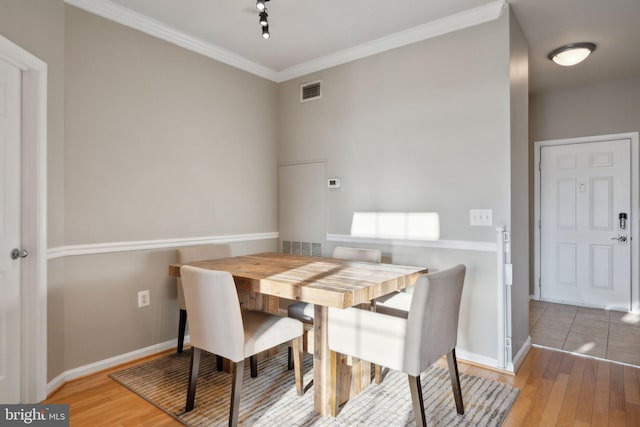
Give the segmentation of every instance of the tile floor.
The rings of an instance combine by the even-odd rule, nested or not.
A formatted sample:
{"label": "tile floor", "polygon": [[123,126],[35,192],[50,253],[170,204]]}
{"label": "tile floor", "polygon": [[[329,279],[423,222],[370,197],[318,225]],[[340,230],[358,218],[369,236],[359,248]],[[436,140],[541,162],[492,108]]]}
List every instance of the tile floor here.
{"label": "tile floor", "polygon": [[530,332],[533,344],[560,349],[640,366],[640,315],[636,314],[544,302],[531,300],[529,306]]}

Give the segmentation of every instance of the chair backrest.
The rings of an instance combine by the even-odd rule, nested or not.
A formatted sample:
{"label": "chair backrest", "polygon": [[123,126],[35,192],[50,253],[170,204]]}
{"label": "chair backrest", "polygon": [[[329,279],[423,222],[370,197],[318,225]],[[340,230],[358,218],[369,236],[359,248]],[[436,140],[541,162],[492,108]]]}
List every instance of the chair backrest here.
{"label": "chair backrest", "polygon": [[[176,249],[176,261],[180,264],[215,259],[224,258],[232,256],[230,244],[207,244],[205,245],[200,245],[183,247]],[[186,309],[184,299],[183,290],[180,277],[178,280],[178,305],[180,309]]]}
{"label": "chair backrest", "polygon": [[381,250],[377,249],[369,249],[346,247],[336,247],[333,252],[333,258],[345,260],[358,261],[363,261],[379,263],[381,262]]}
{"label": "chair backrest", "polygon": [[233,277],[227,272],[203,269],[190,266],[181,266],[181,273],[187,310],[191,345],[204,350],[237,362],[244,359],[244,329],[239,300]]}
{"label": "chair backrest", "polygon": [[457,342],[458,323],[461,297],[466,270],[465,266],[461,264],[449,269],[420,276],[414,288],[408,317],[405,353],[405,365],[407,374],[417,375],[455,347]]}

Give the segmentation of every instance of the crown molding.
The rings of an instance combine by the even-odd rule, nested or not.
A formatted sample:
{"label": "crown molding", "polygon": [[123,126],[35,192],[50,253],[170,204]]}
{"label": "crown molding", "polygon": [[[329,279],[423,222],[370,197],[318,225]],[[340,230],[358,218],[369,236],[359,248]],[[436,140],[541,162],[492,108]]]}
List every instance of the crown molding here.
{"label": "crown molding", "polygon": [[117,4],[109,0],[65,0],[65,3],[142,32],[239,69],[278,83],[393,49],[498,19],[508,6],[507,0],[497,0],[482,6],[449,16],[347,49],[299,64],[280,71],[273,70],[220,47],[177,30],[161,22]]}
{"label": "crown molding", "polygon": [[277,81],[277,72],[269,68],[256,63],[223,48],[177,30],[159,21],[107,0],[65,0],[65,3],[139,31],[199,54],[266,79]]}
{"label": "crown molding", "polygon": [[347,49],[340,51],[293,66],[277,73],[277,82],[283,82],[298,77],[380,53],[397,48],[477,25],[495,20],[500,17],[507,6],[506,0],[497,0],[485,5],[443,18],[384,37]]}

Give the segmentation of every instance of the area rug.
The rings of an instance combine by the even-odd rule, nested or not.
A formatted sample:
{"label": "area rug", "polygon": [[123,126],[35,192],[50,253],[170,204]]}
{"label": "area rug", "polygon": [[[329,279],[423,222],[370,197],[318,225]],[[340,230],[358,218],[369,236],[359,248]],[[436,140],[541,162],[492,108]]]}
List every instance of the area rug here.
{"label": "area rug", "polygon": [[[415,425],[407,377],[402,373],[389,371],[380,385],[373,384],[342,408],[337,418],[323,417],[315,412],[313,406],[313,385],[300,397],[296,395],[293,371],[287,371],[286,348],[276,356],[259,364],[259,376],[251,379],[248,368],[244,372],[239,425],[252,426],[407,426]],[[190,350],[179,354],[173,354],[113,373],[110,377],[186,425],[191,426],[227,426],[231,386],[231,374],[215,371],[215,357],[203,351],[194,411],[184,414],[190,356]],[[433,366],[421,376],[428,426],[501,426],[519,391],[508,385],[478,377],[461,374],[460,378],[465,410],[465,415],[457,415],[447,369]],[[304,355],[304,382],[309,385],[313,378],[312,357]]]}

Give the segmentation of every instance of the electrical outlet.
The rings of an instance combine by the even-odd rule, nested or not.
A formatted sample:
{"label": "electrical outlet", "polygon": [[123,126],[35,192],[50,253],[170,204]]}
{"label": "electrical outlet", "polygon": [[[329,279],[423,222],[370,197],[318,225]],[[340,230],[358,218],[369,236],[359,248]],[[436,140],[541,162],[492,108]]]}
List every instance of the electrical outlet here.
{"label": "electrical outlet", "polygon": [[492,226],[492,209],[470,209],[470,226]]}
{"label": "electrical outlet", "polygon": [[148,290],[138,291],[138,306],[139,308],[143,307],[151,305],[150,304],[150,291]]}

